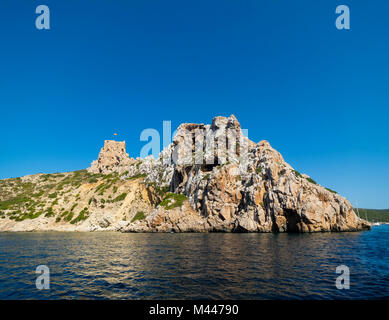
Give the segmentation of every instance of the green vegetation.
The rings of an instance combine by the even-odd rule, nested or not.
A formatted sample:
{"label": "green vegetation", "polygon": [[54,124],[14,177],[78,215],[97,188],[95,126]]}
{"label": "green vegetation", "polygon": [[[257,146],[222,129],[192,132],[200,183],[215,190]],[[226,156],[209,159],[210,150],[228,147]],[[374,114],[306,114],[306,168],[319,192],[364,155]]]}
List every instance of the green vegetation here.
{"label": "green vegetation", "polygon": [[128,174],[129,172],[130,171],[126,171],[124,172],[119,176],[122,177]]}
{"label": "green vegetation", "polygon": [[117,176],[117,173],[111,173],[109,174],[104,176],[103,179],[106,180],[110,180],[116,176]]}
{"label": "green vegetation", "polygon": [[99,184],[95,190],[95,192],[99,192],[100,191],[104,188],[105,188],[105,184],[104,183],[100,183],[102,184]]}
{"label": "green vegetation", "polygon": [[327,190],[335,194],[337,194],[337,192],[329,188],[324,188]]}
{"label": "green vegetation", "polygon": [[52,178],[54,176],[51,174],[44,174],[46,175],[42,175],[41,178],[43,181],[46,181]]}
{"label": "green vegetation", "polygon": [[152,186],[156,192],[157,192],[160,197],[163,197],[168,191],[169,193],[170,187],[168,186],[161,187],[154,182],[150,182],[152,183],[148,183],[148,186]]}
{"label": "green vegetation", "polygon": [[177,207],[181,207],[186,199],[188,198],[185,195],[182,194],[168,193],[160,204],[162,206],[167,210],[169,210]]}
{"label": "green vegetation", "polygon": [[110,174],[103,179],[106,180],[106,181],[97,186],[98,187],[94,190],[100,195],[102,195],[104,194],[106,190],[110,189],[113,185],[115,189],[115,187],[114,184],[120,180],[116,175]]}
{"label": "green vegetation", "polygon": [[[293,170],[293,172],[297,178],[304,178],[302,174],[296,170]],[[311,178],[307,177],[305,179],[309,182],[315,184],[317,184],[317,182]]]}
{"label": "green vegetation", "polygon": [[63,190],[63,189],[66,184],[62,182],[60,183],[59,183],[56,190],[59,191]]}
{"label": "green vegetation", "polygon": [[259,174],[261,173],[262,169],[261,165],[260,167],[259,165],[256,169],[256,173]]}
{"label": "green vegetation", "polygon": [[60,216],[65,218],[64,219],[64,220],[69,222],[70,221],[71,221],[74,215],[74,212],[70,212],[66,211]]}
{"label": "green vegetation", "polygon": [[[73,218],[74,212],[81,198],[80,192],[76,189],[83,184],[101,181],[105,176],[101,174],[96,174],[88,173],[85,169],[73,172],[65,173],[42,174],[38,176],[32,176],[28,178],[19,178],[0,180],[0,217],[8,217],[16,221],[22,221],[26,219],[34,219],[43,214],[47,217],[53,217],[60,214],[56,219],[57,223],[63,219],[70,222]],[[102,187],[111,186],[118,180],[117,174],[113,174],[105,180]],[[62,206],[70,203],[73,205],[69,212],[61,213],[66,209]],[[89,203],[90,205],[96,199],[92,198]],[[77,191],[77,196],[73,196]]]}
{"label": "green vegetation", "polygon": [[87,219],[89,215],[88,209],[86,208],[84,208],[75,219],[74,219],[69,223],[74,224],[78,222],[83,221]]}
{"label": "green vegetation", "polygon": [[209,172],[208,174],[207,174],[201,179],[204,180],[208,180],[210,176]]}
{"label": "green vegetation", "polygon": [[[116,173],[106,175],[89,173],[85,170],[78,170],[78,171],[61,174],[56,173],[52,174],[43,174],[26,178],[7,179],[0,182],[0,218],[7,218],[17,221],[22,221],[26,219],[34,219],[40,216],[50,217],[58,223],[62,221],[76,224],[87,219],[91,215],[87,208],[82,209],[83,197],[87,194],[91,195],[85,200],[88,204],[86,207],[96,204],[102,208],[109,203],[118,203],[128,198],[128,194],[121,191],[121,186],[128,180],[143,179],[147,175],[140,173],[121,181],[120,176],[127,176],[129,172],[125,172],[120,175]],[[187,197],[184,195],[169,193],[169,186],[162,186],[157,183],[151,183],[147,182],[147,186],[152,186],[163,201],[161,203],[166,209],[170,209],[182,206]],[[133,221],[145,219],[145,213],[140,211],[134,216]],[[164,173],[159,171],[161,182]],[[104,194],[105,191],[107,196],[99,197]],[[96,183],[92,186],[87,184]],[[82,184],[86,187],[81,189]],[[209,173],[205,178],[209,178]]]}
{"label": "green vegetation", "polygon": [[45,213],[45,217],[51,217],[55,215],[52,207],[49,207],[47,210],[46,215]]}
{"label": "green vegetation", "polygon": [[117,202],[122,201],[127,197],[127,193],[123,193],[117,197],[113,200],[113,202]]}
{"label": "green vegetation", "polygon": [[316,184],[318,183],[316,181],[312,179],[307,177],[306,180],[311,183]]}
{"label": "green vegetation", "polygon": [[78,170],[80,171],[76,171],[69,175],[64,178],[61,182],[62,185],[70,185],[75,187],[79,187],[81,184],[86,183],[94,183],[99,181],[99,178],[103,178],[103,174],[94,174],[90,173],[85,170]]}
{"label": "green vegetation", "polygon": [[40,216],[43,212],[44,211],[42,211],[35,213],[33,212],[27,213],[23,215],[20,215],[14,219],[17,221],[22,221],[26,219],[34,219]]}
{"label": "green vegetation", "polygon": [[35,198],[37,198],[41,197],[44,193],[44,192],[42,189],[41,191],[35,194],[30,195]]}
{"label": "green vegetation", "polygon": [[133,217],[133,219],[131,221],[131,223],[136,221],[138,220],[142,220],[146,217],[145,216],[144,212],[140,211]]}
{"label": "green vegetation", "polygon": [[43,211],[40,211],[36,213],[32,213],[27,217],[30,219],[34,219],[38,217],[42,214],[43,214]]}
{"label": "green vegetation", "polygon": [[293,172],[295,175],[295,176],[299,178],[302,177],[301,173],[296,170],[293,170]]}
{"label": "green vegetation", "polygon": [[357,209],[353,210],[357,213],[359,210],[359,214],[362,219],[366,219],[370,222],[389,222],[389,209],[384,209],[380,210],[374,209],[368,209],[360,208],[362,209]]}
{"label": "green vegetation", "polygon": [[144,178],[148,175],[144,174],[138,174],[133,176],[132,176],[127,179],[132,180],[133,180],[141,178]]}
{"label": "green vegetation", "polygon": [[32,200],[24,195],[20,195],[20,196],[15,197],[8,200],[0,201],[0,210],[4,210],[11,209],[14,207],[28,202]]}

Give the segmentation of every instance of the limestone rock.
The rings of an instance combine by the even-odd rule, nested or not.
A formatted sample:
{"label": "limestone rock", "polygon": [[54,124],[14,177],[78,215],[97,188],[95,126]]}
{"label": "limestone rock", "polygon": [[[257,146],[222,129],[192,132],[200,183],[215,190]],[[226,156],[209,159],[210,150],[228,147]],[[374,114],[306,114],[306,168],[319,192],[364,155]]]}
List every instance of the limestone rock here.
{"label": "limestone rock", "polygon": [[121,141],[106,140],[103,147],[100,152],[98,159],[92,162],[91,167],[86,170],[91,173],[99,173],[108,174],[114,172],[118,172],[120,173],[126,170],[134,161],[132,158],[131,160],[129,156],[126,152],[126,148],[125,141],[119,142]]}
{"label": "limestone rock", "polygon": [[[256,144],[244,136],[239,123],[233,115],[229,117],[215,117],[211,125],[197,124],[181,124],[171,146],[169,146],[171,164],[165,167],[173,171],[169,191],[186,194],[193,210],[198,213],[197,220],[202,226],[205,221],[204,229],[210,231],[279,232],[355,231],[370,228],[370,224],[356,216],[350,203],[344,198],[315,183],[308,175],[301,174],[294,170],[266,140]],[[171,221],[168,228],[155,227],[152,223],[141,226],[143,231],[157,231],[174,230],[178,228],[178,223]]]}
{"label": "limestone rock", "polygon": [[181,207],[174,208],[170,210],[167,210],[161,206],[158,206],[146,219],[121,227],[118,231],[127,232],[202,232],[211,231],[207,221],[191,208],[187,200]]}

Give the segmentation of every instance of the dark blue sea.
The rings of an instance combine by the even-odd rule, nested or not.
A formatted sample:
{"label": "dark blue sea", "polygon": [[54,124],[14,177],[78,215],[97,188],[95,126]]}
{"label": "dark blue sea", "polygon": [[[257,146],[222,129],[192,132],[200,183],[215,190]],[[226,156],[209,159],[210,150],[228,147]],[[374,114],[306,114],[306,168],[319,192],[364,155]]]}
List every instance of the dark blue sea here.
{"label": "dark blue sea", "polygon": [[[389,299],[389,225],[375,226],[371,231],[351,233],[285,234],[126,234],[109,232],[93,233],[64,233],[60,232],[32,233],[0,233],[0,299]],[[50,271],[50,289],[38,290],[36,286],[36,269],[37,265],[46,265]],[[338,290],[335,283],[337,277],[336,266],[344,265],[349,268],[350,288]]]}

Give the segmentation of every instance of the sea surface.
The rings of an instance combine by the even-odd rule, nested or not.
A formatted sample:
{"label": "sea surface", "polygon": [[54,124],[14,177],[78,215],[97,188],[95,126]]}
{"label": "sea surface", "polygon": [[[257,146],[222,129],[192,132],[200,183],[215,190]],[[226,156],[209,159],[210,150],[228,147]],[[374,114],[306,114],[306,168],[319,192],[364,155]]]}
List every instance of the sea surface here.
{"label": "sea surface", "polygon": [[[93,233],[64,233],[60,232],[30,233],[0,233],[0,299],[375,299],[389,299],[389,225],[374,226],[371,231],[352,233],[284,234],[126,234],[109,232]],[[50,290],[40,290],[36,289],[36,269],[37,265],[47,265],[50,271]],[[350,289],[338,290],[335,283],[337,277],[336,266],[345,265],[350,269]]]}

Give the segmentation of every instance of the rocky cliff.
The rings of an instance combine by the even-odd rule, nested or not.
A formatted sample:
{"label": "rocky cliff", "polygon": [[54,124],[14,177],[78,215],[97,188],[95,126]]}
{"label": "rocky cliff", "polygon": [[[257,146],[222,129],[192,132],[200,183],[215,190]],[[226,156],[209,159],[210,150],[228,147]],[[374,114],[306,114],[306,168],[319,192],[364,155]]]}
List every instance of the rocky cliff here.
{"label": "rocky cliff", "polygon": [[128,167],[135,162],[133,158],[132,160],[126,152],[125,142],[114,141],[110,140],[106,140],[103,147],[100,152],[98,159],[92,162],[91,167],[87,171],[91,173],[98,174],[100,173],[105,174],[109,174],[114,172],[121,173],[127,170]]}
{"label": "rocky cliff", "polygon": [[312,178],[293,169],[267,141],[252,142],[243,133],[235,116],[214,118],[211,124],[182,124],[178,129],[172,143],[162,151],[157,160],[150,156],[144,159],[131,159],[126,152],[124,142],[106,141],[97,160],[86,170],[62,174],[28,176],[21,178],[0,181],[0,230],[16,231],[31,230],[77,230],[81,231],[114,230],[125,232],[305,232],[332,231],[356,231],[370,228],[369,223],[361,219],[354,213],[352,205],[346,199],[335,192],[316,183]]}

